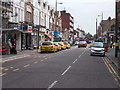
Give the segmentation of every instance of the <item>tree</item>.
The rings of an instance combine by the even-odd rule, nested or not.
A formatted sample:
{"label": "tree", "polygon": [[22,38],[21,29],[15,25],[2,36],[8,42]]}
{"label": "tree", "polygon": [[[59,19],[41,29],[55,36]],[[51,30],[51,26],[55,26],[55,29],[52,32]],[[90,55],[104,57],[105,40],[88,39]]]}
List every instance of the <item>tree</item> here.
{"label": "tree", "polygon": [[85,35],[86,40],[90,40],[94,38],[93,37],[88,31],[88,34]]}

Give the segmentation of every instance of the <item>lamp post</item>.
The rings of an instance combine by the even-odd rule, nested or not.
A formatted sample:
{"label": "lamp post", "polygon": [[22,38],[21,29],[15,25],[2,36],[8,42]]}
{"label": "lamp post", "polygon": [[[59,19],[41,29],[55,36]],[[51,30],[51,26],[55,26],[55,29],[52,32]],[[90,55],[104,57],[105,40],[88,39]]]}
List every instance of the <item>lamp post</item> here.
{"label": "lamp post", "polygon": [[117,11],[118,7],[118,5],[117,5],[119,1],[120,3],[120,0],[116,0],[116,1],[115,5],[116,3],[115,7],[116,11],[115,14],[116,19],[115,32],[115,41],[116,45],[115,50],[115,57],[118,57],[118,45],[117,47],[118,41],[118,9]]}
{"label": "lamp post", "polygon": [[55,31],[57,31],[57,19],[58,21],[57,17],[58,18],[57,5],[58,4],[64,4],[62,3],[58,3],[57,0],[56,0],[55,7]]}
{"label": "lamp post", "polygon": [[101,15],[98,15],[97,19],[96,17],[96,40],[98,37],[98,17]]}
{"label": "lamp post", "polygon": [[97,17],[96,20],[96,40],[98,35],[97,34]]}

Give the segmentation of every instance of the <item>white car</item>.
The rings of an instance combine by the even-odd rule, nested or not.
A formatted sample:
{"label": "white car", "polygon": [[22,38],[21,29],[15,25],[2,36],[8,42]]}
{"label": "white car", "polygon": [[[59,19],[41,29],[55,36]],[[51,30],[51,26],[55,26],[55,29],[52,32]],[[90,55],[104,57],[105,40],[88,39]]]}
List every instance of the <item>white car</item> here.
{"label": "white car", "polygon": [[93,42],[92,46],[91,44],[90,54],[91,56],[94,55],[100,55],[104,57],[105,56],[105,52],[104,45],[102,42]]}

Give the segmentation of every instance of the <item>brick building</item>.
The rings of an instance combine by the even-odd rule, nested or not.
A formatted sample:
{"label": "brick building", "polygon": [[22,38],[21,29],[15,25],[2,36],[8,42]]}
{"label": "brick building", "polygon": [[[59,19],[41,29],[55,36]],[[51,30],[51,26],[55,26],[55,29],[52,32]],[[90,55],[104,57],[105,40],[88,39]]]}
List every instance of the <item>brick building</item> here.
{"label": "brick building", "polygon": [[65,10],[61,11],[62,27],[63,36],[65,39],[69,39],[67,40],[72,44],[74,40],[74,20],[73,16],[69,13],[66,12],[66,10]]}

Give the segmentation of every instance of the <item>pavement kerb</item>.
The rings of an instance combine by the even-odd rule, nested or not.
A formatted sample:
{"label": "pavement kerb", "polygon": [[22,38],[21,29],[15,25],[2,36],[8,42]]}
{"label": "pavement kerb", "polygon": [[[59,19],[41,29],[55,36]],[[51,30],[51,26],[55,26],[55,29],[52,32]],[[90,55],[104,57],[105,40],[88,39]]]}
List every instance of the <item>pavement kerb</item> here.
{"label": "pavement kerb", "polygon": [[[120,69],[120,67],[117,62],[114,61],[116,60],[112,60],[108,55],[105,56],[118,68],[119,71]],[[116,59],[117,59],[117,58],[116,57]]]}
{"label": "pavement kerb", "polygon": [[20,51],[16,51],[19,53],[15,55],[12,55],[8,56],[10,55],[5,55],[3,58],[3,55],[0,59],[0,62],[3,62],[8,60],[10,60],[8,61],[13,60],[26,57],[30,56],[31,53],[36,52],[36,53],[39,52],[35,49],[36,50],[30,50]]}

